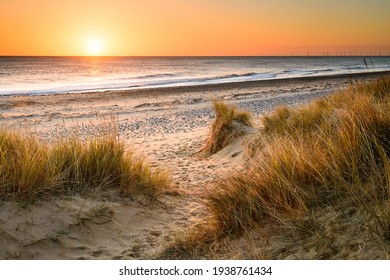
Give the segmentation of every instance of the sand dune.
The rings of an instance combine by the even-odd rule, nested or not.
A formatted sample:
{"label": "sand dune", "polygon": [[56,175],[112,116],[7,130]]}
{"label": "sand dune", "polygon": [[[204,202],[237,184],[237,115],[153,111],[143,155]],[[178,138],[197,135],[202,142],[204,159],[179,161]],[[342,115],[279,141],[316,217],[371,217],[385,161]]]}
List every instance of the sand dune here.
{"label": "sand dune", "polygon": [[[164,194],[155,201],[121,197],[115,192],[100,191],[87,195],[62,195],[54,197],[45,197],[27,205],[5,200],[0,201],[0,259],[149,259],[155,257],[181,233],[207,218],[208,214],[204,206],[205,194],[212,183],[223,172],[240,168],[245,163],[242,148],[245,136],[211,157],[201,157],[197,153],[202,148],[213,117],[210,100],[215,97],[224,99],[254,113],[256,117],[256,126],[260,125],[258,116],[282,104],[295,106],[347,86],[349,81],[347,76],[322,79],[307,79],[226,85],[155,90],[140,90],[133,92],[114,92],[84,93],[44,96],[32,96],[0,97],[0,124],[13,128],[25,128],[42,139],[51,141],[77,133],[86,138],[98,129],[99,115],[114,114],[117,119],[120,138],[129,146],[134,146],[149,158],[151,165],[166,169],[171,173],[175,189]],[[262,245],[261,237],[247,237],[231,242],[231,247],[248,248],[252,241]],[[306,257],[315,255],[314,245],[306,244]],[[291,248],[284,258],[302,257]],[[372,79],[375,75],[369,75],[364,79]],[[275,242],[282,247],[287,247],[281,242]]]}

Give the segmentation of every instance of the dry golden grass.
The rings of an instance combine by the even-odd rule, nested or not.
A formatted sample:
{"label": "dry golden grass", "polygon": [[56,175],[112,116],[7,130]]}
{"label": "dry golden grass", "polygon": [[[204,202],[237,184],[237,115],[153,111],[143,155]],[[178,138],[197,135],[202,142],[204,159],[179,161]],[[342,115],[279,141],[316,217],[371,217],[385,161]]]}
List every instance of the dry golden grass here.
{"label": "dry golden grass", "polygon": [[389,238],[390,224],[389,216],[374,209],[381,208],[383,213],[389,211],[382,209],[389,199],[390,191],[389,157],[390,151],[390,105],[390,79],[381,79],[374,83],[354,85],[347,90],[316,101],[300,109],[279,108],[273,113],[263,118],[264,127],[257,149],[255,140],[251,142],[251,150],[254,155],[253,164],[247,171],[234,174],[220,180],[209,200],[209,207],[224,232],[236,233],[271,220],[284,223],[303,215],[314,205],[328,205],[340,200],[350,199],[370,213],[371,219],[378,220],[377,224],[385,239]]}
{"label": "dry golden grass", "polygon": [[8,131],[4,129],[0,129],[0,193],[4,196],[13,196],[17,199],[30,200],[40,193],[56,190],[71,190],[75,191],[104,190],[108,188],[118,188],[122,194],[129,195],[141,194],[151,197],[155,197],[170,185],[169,176],[165,172],[158,170],[151,170],[145,159],[138,155],[131,149],[125,149],[124,145],[117,136],[115,125],[110,128],[104,127],[103,132],[85,141],[76,136],[50,144],[45,143],[26,133]]}
{"label": "dry golden grass", "polygon": [[30,194],[32,197],[46,188],[54,188],[58,186],[61,178],[57,177],[58,173],[54,165],[49,163],[51,159],[46,145],[42,145],[36,138],[25,135],[23,136],[16,132],[10,132],[3,128],[0,132],[0,178],[1,192],[3,195],[8,194]]}
{"label": "dry golden grass", "polygon": [[215,119],[211,126],[211,130],[205,145],[201,151],[207,154],[213,154],[221,150],[232,142],[239,137],[247,133],[248,131],[248,127],[252,127],[253,125],[251,114],[245,111],[239,110],[233,105],[226,104],[224,101],[213,100],[213,106],[215,113]]}
{"label": "dry golden grass", "polygon": [[201,221],[201,223],[195,225],[195,226],[178,233],[174,237],[172,242],[167,243],[163,251],[158,253],[153,257],[156,259],[199,259],[203,258],[214,259],[218,258],[215,253],[221,245],[216,241],[220,239],[221,232],[216,227],[215,221],[206,218]]}
{"label": "dry golden grass", "polygon": [[[354,84],[348,89],[320,99],[298,109],[280,107],[272,113],[263,117],[264,127],[247,142],[248,156],[252,158],[245,170],[232,172],[220,179],[209,193],[207,205],[214,220],[211,233],[222,242],[232,237],[246,235],[253,229],[271,228],[270,237],[279,236],[275,247],[258,244],[259,248],[263,248],[275,259],[290,257],[298,252],[304,257],[325,259],[340,258],[389,258],[390,254],[390,103],[390,78],[383,78],[368,84]],[[194,236],[211,236],[204,233],[208,228],[203,228],[200,235],[193,233],[188,242],[182,241],[173,245],[169,249],[184,255],[206,257],[215,254],[218,242],[207,239],[203,242],[199,237],[193,245]],[[254,251],[257,245],[252,243]],[[306,252],[303,246],[309,246]]]}

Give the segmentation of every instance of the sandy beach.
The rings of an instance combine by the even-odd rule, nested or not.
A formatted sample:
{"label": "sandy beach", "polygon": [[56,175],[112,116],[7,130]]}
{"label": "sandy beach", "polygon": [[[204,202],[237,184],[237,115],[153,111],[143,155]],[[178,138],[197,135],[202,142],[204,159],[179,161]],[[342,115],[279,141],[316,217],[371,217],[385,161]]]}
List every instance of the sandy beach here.
{"label": "sandy beach", "polygon": [[[242,139],[210,157],[199,157],[196,153],[202,148],[214,116],[211,104],[212,99],[222,99],[252,113],[257,127],[261,127],[260,116],[281,105],[297,106],[347,87],[352,80],[363,81],[373,80],[390,72],[375,73],[236,83],[214,85],[167,88],[41,95],[0,96],[0,124],[13,129],[26,129],[44,141],[51,142],[76,134],[86,138],[94,134],[99,128],[99,118],[114,116],[117,121],[119,137],[127,147],[133,147],[148,158],[152,166],[167,170],[171,174],[173,188],[153,202],[138,198],[120,197],[116,193],[100,191],[88,196],[78,195],[45,197],[27,205],[0,199],[0,259],[154,259],[176,239],[207,219],[209,215],[204,204],[205,197],[214,180],[222,173],[241,168],[245,163],[242,151]],[[261,233],[251,234],[231,241],[225,254],[213,256],[217,258],[254,258],[259,256],[258,249],[272,243],[275,250],[286,250],[278,256],[288,259],[307,259],[316,258],[316,251],[308,245],[305,250],[292,246],[285,246],[285,242],[272,237],[267,241],[262,237],[270,235],[266,227]],[[358,255],[348,252],[341,252],[339,258],[366,258],[364,254]]]}

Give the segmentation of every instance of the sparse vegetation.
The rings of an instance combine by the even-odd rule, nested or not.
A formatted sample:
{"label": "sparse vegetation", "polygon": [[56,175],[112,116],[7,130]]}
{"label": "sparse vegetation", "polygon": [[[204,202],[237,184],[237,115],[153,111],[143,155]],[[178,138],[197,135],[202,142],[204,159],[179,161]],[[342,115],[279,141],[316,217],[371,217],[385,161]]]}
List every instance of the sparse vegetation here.
{"label": "sparse vegetation", "polygon": [[131,149],[126,149],[118,137],[115,129],[106,129],[101,133],[88,140],[83,140],[79,137],[75,136],[51,144],[45,143],[26,133],[8,131],[3,128],[0,132],[0,193],[4,196],[11,195],[19,199],[32,199],[38,194],[43,192],[64,190],[83,191],[112,188],[118,188],[122,194],[131,195],[140,194],[153,197],[162,192],[169,184],[169,179],[165,172],[157,170],[151,170],[145,159],[139,156]]}
{"label": "sparse vegetation", "polygon": [[213,100],[213,106],[215,113],[215,119],[211,126],[211,130],[208,138],[204,147],[202,151],[207,154],[213,154],[219,151],[231,143],[240,136],[244,135],[248,132],[248,128],[253,126],[251,114],[245,111],[239,110],[233,105],[226,104],[225,102],[217,100]]}

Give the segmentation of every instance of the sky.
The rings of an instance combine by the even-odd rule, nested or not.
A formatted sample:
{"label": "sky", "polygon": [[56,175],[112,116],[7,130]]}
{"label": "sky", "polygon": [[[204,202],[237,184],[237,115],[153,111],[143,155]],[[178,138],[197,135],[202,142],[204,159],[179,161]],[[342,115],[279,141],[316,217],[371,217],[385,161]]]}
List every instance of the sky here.
{"label": "sky", "polygon": [[275,55],[298,55],[375,54],[390,55],[390,0],[202,0],[0,0],[0,55],[89,55],[152,56]]}

